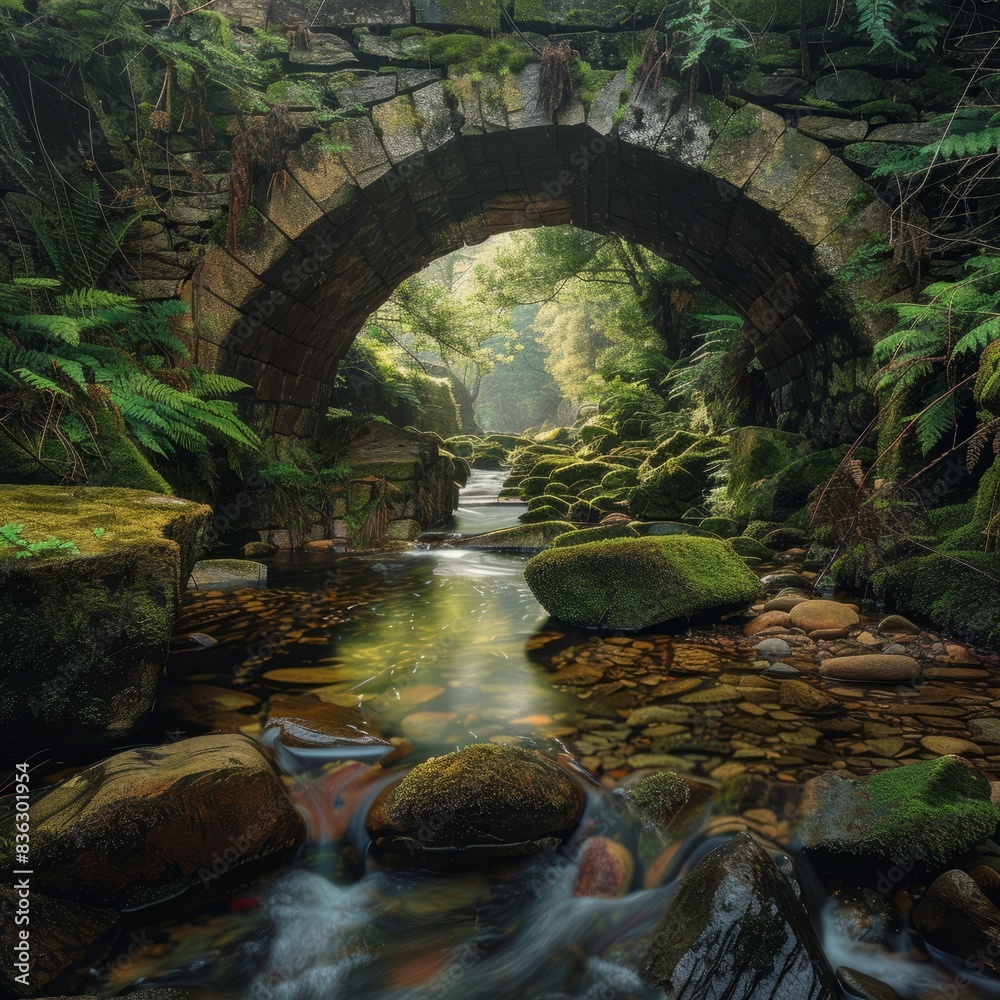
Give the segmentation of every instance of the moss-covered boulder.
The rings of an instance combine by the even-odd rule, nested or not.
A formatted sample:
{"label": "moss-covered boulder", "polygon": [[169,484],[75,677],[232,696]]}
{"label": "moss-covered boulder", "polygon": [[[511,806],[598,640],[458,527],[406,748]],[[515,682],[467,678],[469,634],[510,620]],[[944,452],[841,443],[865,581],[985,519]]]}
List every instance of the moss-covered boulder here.
{"label": "moss-covered boulder", "polygon": [[735,517],[749,517],[754,509],[756,495],[766,480],[796,460],[803,443],[802,436],[764,427],[748,426],[735,429],[730,433],[729,468],[730,475],[726,485],[726,497],[730,513]]}
{"label": "moss-covered boulder", "polygon": [[[6,734],[38,744],[110,740],[127,734],[150,711],[163,667],[180,597],[195,558],[198,539],[211,514],[209,508],[177,498],[120,488],[23,486],[0,485],[0,523],[21,528],[16,534],[25,545],[0,545],[0,720]],[[33,555],[30,546],[50,539],[66,543],[62,548]]]}
{"label": "moss-covered boulder", "polygon": [[558,548],[617,538],[635,538],[640,537],[630,523],[623,522],[578,529],[557,536],[551,543],[552,548]]}
{"label": "moss-covered boulder", "polygon": [[[190,887],[208,882],[258,858],[294,847],[305,838],[304,824],[267,759],[253,741],[239,734],[211,734],[159,747],[130,750],[114,755],[43,791],[31,804],[33,887],[56,896],[116,907],[143,906],[169,898]],[[13,818],[0,827],[0,853],[7,871],[12,869]]]}
{"label": "moss-covered boulder", "polygon": [[[813,491],[832,476],[848,454],[849,446],[839,447],[815,452],[796,460],[769,479],[758,491],[748,515],[751,519],[778,522],[789,519],[806,505]],[[856,449],[853,456],[863,461],[873,457],[870,451]]]}
{"label": "moss-covered boulder", "polygon": [[993,836],[1000,821],[1000,809],[991,802],[990,783],[970,762],[961,757],[947,756],[882,771],[863,779],[833,771],[814,778],[805,785],[800,832],[804,848],[824,860],[846,864],[920,862],[930,868],[940,868],[956,856]]}
{"label": "moss-covered boulder", "polygon": [[[726,458],[727,448],[725,438],[699,438],[679,455],[666,457],[660,461],[671,443],[685,432],[678,432],[665,444],[659,447],[638,470],[638,487],[632,491],[629,502],[630,512],[636,517],[671,520],[681,518],[689,508],[701,502],[710,485],[710,473],[715,466]],[[677,444],[687,440],[686,433]]]}
{"label": "moss-covered boulder", "polygon": [[545,548],[557,538],[569,537],[576,532],[575,526],[566,521],[554,520],[536,524],[527,524],[469,536],[448,542],[448,547],[453,547],[506,552],[538,552]]}
{"label": "moss-covered boulder", "polygon": [[760,594],[759,581],[732,549],[722,540],[685,536],[614,539],[546,550],[528,562],[524,574],[532,592],[550,615],[572,624],[594,628],[637,629],[702,613],[737,608],[749,603]]}
{"label": "moss-covered boulder", "polygon": [[730,544],[737,553],[742,556],[764,560],[768,560],[773,558],[775,553],[762,543],[755,539],[747,536],[739,536],[730,540]]}
{"label": "moss-covered boulder", "polygon": [[581,788],[558,763],[533,750],[508,745],[474,744],[453,753],[431,759],[413,768],[400,782],[384,791],[374,803],[365,822],[369,833],[380,847],[412,855],[431,849],[455,849],[482,854],[520,854],[555,845],[576,826],[582,815],[585,799]]}
{"label": "moss-covered boulder", "polygon": [[568,515],[568,511],[564,506],[559,509],[547,504],[525,512],[519,516],[519,520],[527,524],[535,524],[550,521],[564,521]]}
{"label": "moss-covered boulder", "polygon": [[591,486],[599,486],[604,477],[615,468],[608,463],[595,460],[573,462],[561,466],[552,473],[551,478],[556,482],[579,489]]}

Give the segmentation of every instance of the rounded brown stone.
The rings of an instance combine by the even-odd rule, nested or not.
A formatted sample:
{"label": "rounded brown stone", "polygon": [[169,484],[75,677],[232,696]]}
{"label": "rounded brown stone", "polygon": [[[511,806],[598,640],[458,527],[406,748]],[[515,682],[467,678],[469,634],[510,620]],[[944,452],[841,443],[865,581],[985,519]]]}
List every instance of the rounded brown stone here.
{"label": "rounded brown stone", "polygon": [[859,616],[853,608],[837,602],[824,600],[809,600],[797,604],[789,613],[792,624],[810,633],[822,629],[839,629],[852,626],[859,622]]}
{"label": "rounded brown stone", "polygon": [[635,867],[633,857],[626,847],[607,837],[597,835],[587,840],[581,851],[573,892],[575,896],[606,898],[616,898],[626,894],[631,884]]}
{"label": "rounded brown stone", "polygon": [[897,683],[911,681],[920,674],[920,667],[917,661],[909,656],[893,654],[871,654],[831,657],[823,662],[820,672],[823,677],[840,680]]}
{"label": "rounded brown stone", "polygon": [[765,629],[775,627],[783,628],[789,625],[790,618],[788,613],[780,610],[766,612],[757,616],[744,626],[743,633],[748,636],[752,636]]}

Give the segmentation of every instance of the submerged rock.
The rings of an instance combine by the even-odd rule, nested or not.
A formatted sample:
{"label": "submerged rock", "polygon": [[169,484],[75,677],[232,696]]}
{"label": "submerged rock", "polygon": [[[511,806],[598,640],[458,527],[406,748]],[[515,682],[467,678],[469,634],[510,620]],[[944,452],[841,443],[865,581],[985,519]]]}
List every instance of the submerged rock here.
{"label": "submerged rock", "polygon": [[623,896],[627,893],[632,881],[636,864],[628,849],[610,838],[602,836],[588,838],[581,851],[573,891],[575,896],[614,898]]}
{"label": "submerged rock", "polygon": [[195,564],[188,583],[189,587],[206,591],[211,590],[225,591],[244,588],[265,589],[267,585],[267,566],[259,562],[246,559],[210,559],[200,561]]}
{"label": "submerged rock", "polygon": [[901,1000],[895,990],[887,984],[863,973],[845,966],[841,966],[835,971],[838,980],[851,996],[862,998],[862,1000]]}
{"label": "submerged rock", "polygon": [[930,944],[950,954],[966,959],[972,958],[986,966],[995,974],[1000,975],[1000,911],[983,893],[972,877],[962,870],[952,870],[941,875],[933,882],[913,912],[914,925]]}
{"label": "submerged rock", "polygon": [[675,1000],[834,1000],[839,990],[806,913],[790,883],[766,851],[743,832],[701,860],[681,883],[655,936],[647,958],[647,980],[663,989]]}
{"label": "submerged rock", "polygon": [[[171,745],[125,751],[98,763],[45,791],[31,804],[33,889],[115,907],[143,906],[169,898],[194,885],[206,884],[248,862],[297,845],[305,835],[303,823],[266,758],[248,737],[232,734],[218,734],[187,739]],[[0,831],[0,844],[11,844],[10,822]],[[10,871],[11,857],[2,858]]]}
{"label": "submerged rock", "polygon": [[529,561],[525,569],[525,580],[548,613],[564,621],[586,627],[637,629],[705,612],[734,609],[750,603],[760,592],[757,578],[729,546],[721,540],[683,536],[670,536],[653,538],[617,539],[544,551]]}
{"label": "submerged rock", "polygon": [[498,855],[521,854],[557,843],[578,824],[584,809],[584,793],[560,764],[532,750],[510,745],[473,744],[458,751],[429,760],[413,768],[402,780],[384,791],[374,803],[367,817],[366,829],[379,846],[413,856],[420,852],[439,849],[471,849],[473,853]]}
{"label": "submerged rock", "polygon": [[990,802],[990,783],[971,763],[957,756],[945,756],[879,772],[863,779],[831,772],[812,779],[804,787],[800,833],[805,849],[831,861],[880,863],[885,861],[940,867],[957,855],[992,836],[1000,819],[1000,809]]}

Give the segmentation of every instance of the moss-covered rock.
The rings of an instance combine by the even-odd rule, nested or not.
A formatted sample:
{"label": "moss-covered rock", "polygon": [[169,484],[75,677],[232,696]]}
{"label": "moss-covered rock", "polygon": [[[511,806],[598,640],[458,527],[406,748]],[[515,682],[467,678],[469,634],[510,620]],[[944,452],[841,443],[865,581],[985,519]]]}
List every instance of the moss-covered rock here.
{"label": "moss-covered rock", "polygon": [[635,529],[628,523],[620,523],[577,529],[558,536],[552,540],[551,547],[557,548],[616,538],[634,538],[639,537]]}
{"label": "moss-covered rock", "polygon": [[766,560],[772,559],[775,553],[761,542],[753,538],[746,536],[740,536],[730,539],[730,544],[733,548],[740,556]]}
{"label": "moss-covered rock", "polygon": [[530,749],[507,745],[473,744],[453,753],[431,759],[413,768],[401,781],[380,795],[367,816],[366,827],[379,846],[413,855],[424,849],[458,848],[496,854],[518,854],[541,847],[553,846],[578,824],[583,811],[584,797],[582,790],[558,763]]}
{"label": "moss-covered rock", "polygon": [[544,505],[531,510],[526,511],[519,516],[519,520],[527,524],[536,524],[549,521],[566,521],[567,513],[565,509],[558,509],[549,505]]}
{"label": "moss-covered rock", "polygon": [[640,813],[646,822],[665,830],[676,815],[688,803],[690,796],[690,787],[685,779],[671,771],[660,771],[644,778],[628,790],[627,797]]}
{"label": "moss-covered rock", "polygon": [[553,471],[551,477],[554,481],[578,489],[585,486],[599,486],[604,477],[615,468],[608,463],[595,460],[581,461],[565,464]]}
{"label": "moss-covered rock", "polygon": [[730,518],[720,517],[709,517],[701,520],[699,526],[704,530],[723,538],[732,538],[737,537],[740,533],[740,527],[739,523]]}
{"label": "moss-covered rock", "polygon": [[545,548],[557,538],[568,537],[576,532],[576,528],[568,522],[559,520],[551,520],[536,524],[528,524],[507,528],[454,540],[448,543],[449,547],[454,547],[509,552],[538,552]]}
{"label": "moss-covered rock", "polygon": [[710,485],[710,474],[713,468],[727,457],[727,438],[698,438],[677,456],[666,454],[687,441],[690,436],[685,432],[678,432],[656,450],[638,470],[639,484],[630,496],[629,508],[633,516],[649,519],[680,519],[692,505],[701,502]]}
{"label": "moss-covered rock", "polygon": [[[787,520],[806,505],[813,491],[832,476],[849,451],[848,445],[815,452],[795,461],[773,476],[758,490],[748,513],[752,519],[779,522]],[[870,451],[859,455],[856,449],[854,457],[864,460],[871,457]]]}
{"label": "moss-covered rock", "polygon": [[638,629],[700,613],[742,607],[761,593],[758,580],[731,548],[721,540],[683,536],[653,538],[615,539],[546,550],[533,558],[525,567],[525,577],[535,596],[550,614],[569,623],[588,627]]}
{"label": "moss-covered rock", "polygon": [[95,487],[0,486],[0,520],[22,526],[21,535],[28,543],[53,538],[73,543],[78,552],[19,558],[16,547],[0,547],[0,719],[8,736],[29,739],[33,744],[107,740],[127,734],[150,709],[163,666],[180,596],[195,558],[199,534],[210,518],[210,508],[183,500],[137,490]]}
{"label": "moss-covered rock", "polygon": [[756,494],[766,480],[794,461],[803,443],[802,436],[764,427],[748,426],[735,429],[731,432],[729,442],[729,476],[726,486],[727,509],[733,517],[749,517],[752,512]]}
{"label": "moss-covered rock", "polygon": [[805,849],[826,859],[851,863],[919,862],[937,869],[968,849],[993,836],[1000,821],[1000,809],[990,801],[990,782],[971,764],[962,757],[948,756],[885,770],[861,779],[834,771],[817,777],[806,783],[802,806],[801,836]]}
{"label": "moss-covered rock", "polygon": [[[1000,644],[1000,590],[995,582],[1000,575],[1000,554],[968,550],[954,550],[950,552],[911,557],[883,567],[872,574],[870,581],[873,591],[888,608],[919,621],[930,621],[935,627],[977,642],[992,645]],[[847,561],[838,560],[834,565],[835,579],[844,581],[856,569]]]}

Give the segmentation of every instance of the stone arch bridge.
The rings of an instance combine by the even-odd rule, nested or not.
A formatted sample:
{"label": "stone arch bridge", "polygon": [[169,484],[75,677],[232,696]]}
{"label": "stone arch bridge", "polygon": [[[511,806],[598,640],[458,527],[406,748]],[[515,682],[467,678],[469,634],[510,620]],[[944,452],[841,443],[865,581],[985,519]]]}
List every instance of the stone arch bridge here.
{"label": "stone arch bridge", "polygon": [[782,422],[828,442],[855,436],[859,385],[872,339],[886,319],[873,306],[906,293],[913,279],[890,262],[862,269],[854,266],[860,252],[887,241],[889,212],[870,187],[822,142],[809,138],[772,111],[749,103],[737,110],[701,94],[689,105],[666,80],[658,94],[629,95],[624,72],[618,72],[584,105],[576,98],[550,121],[538,101],[538,64],[464,89],[438,78],[388,96],[370,103],[367,114],[343,122],[341,154],[315,138],[290,154],[286,182],[259,196],[236,249],[213,249],[181,287],[192,303],[197,359],[256,385],[260,401],[255,423],[274,434],[309,436],[325,410],[337,364],[367,318],[404,279],[441,255],[500,233],[531,226],[569,223],[587,230],[618,234],[680,264],[744,316]]}

